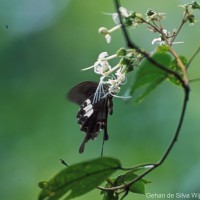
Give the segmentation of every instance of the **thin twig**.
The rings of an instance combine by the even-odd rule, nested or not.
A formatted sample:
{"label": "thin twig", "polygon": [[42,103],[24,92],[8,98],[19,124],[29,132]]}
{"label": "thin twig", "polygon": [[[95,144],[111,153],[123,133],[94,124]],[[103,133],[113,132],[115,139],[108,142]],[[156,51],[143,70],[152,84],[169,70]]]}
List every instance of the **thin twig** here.
{"label": "thin twig", "polygon": [[199,46],[195,52],[193,54],[189,60],[186,66],[186,68],[187,70],[194,59],[198,54],[200,51],[200,44]]}
{"label": "thin twig", "polygon": [[128,188],[125,193],[121,198],[120,200],[122,200],[128,195],[129,191]]}
{"label": "thin twig", "polygon": [[197,82],[195,81],[200,81],[200,78],[196,78],[189,80],[190,83]]}
{"label": "thin twig", "polygon": [[189,81],[188,79],[185,65],[183,63],[180,58],[172,47],[173,46],[170,46],[167,40],[167,38],[165,41],[167,44],[169,48],[169,50],[176,60],[177,63],[181,70],[183,74],[183,77],[184,85],[188,86]]}
{"label": "thin twig", "polygon": [[126,170],[124,171],[131,170],[140,170],[144,169],[153,168],[151,167],[155,164],[153,163],[145,163],[147,164],[142,164],[127,168],[123,167],[121,167],[121,170]]}
{"label": "thin twig", "polygon": [[183,26],[186,22],[187,21],[186,18],[187,14],[185,11],[185,13],[179,27],[176,32],[170,43],[171,46],[172,44],[176,38]]}

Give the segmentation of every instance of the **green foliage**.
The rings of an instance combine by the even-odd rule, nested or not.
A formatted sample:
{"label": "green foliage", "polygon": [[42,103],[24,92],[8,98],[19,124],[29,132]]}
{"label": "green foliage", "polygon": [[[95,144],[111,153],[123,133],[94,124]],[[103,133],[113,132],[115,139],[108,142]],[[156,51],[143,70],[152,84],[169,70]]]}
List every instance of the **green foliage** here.
{"label": "green foliage", "polygon": [[[134,171],[130,171],[117,177],[116,178],[114,181],[114,183],[117,187],[117,185],[121,185],[125,184],[138,177],[139,176],[135,174]],[[129,191],[133,193],[144,194],[145,194],[145,184],[150,182],[143,179],[141,179],[129,187]]]}
{"label": "green foliage", "polygon": [[[135,171],[143,169],[143,168],[138,169],[129,171],[123,174],[118,176],[115,178],[107,180],[107,184],[104,186],[107,188],[115,187],[118,186],[125,185],[139,176],[136,173],[135,175]],[[149,181],[142,179],[140,179],[140,180],[133,184],[127,188],[129,192],[141,194],[145,195],[145,184],[150,183]],[[121,193],[126,192],[126,189],[122,188],[123,189],[118,189],[116,193],[116,191],[106,191],[100,192],[105,195],[104,196],[103,200],[116,200],[119,198],[118,193]]]}
{"label": "green foliage", "polygon": [[127,73],[133,71],[134,65],[134,59],[127,57],[129,56],[125,56],[120,60],[120,64],[127,66],[126,67],[126,71]]}
{"label": "green foliage", "polygon": [[65,199],[70,199],[84,194],[90,191],[98,186],[114,172],[119,169],[121,168],[121,166],[120,162],[116,159],[112,158],[102,157],[103,158],[96,159],[89,161],[77,164],[70,166],[65,169],[61,171],[49,181],[47,182],[40,182],[39,185],[40,186],[42,190],[40,194],[38,199],[41,200],[45,199],[50,200],[54,200],[58,199],[70,191],[70,192]]}
{"label": "green foliage", "polygon": [[[136,91],[140,89],[144,89],[139,91],[141,92],[140,93],[138,97],[135,97],[135,101],[138,103],[140,102],[162,82],[167,78],[167,76],[166,72],[165,72],[152,64],[148,59],[145,59],[141,64],[138,69],[134,83],[131,88],[130,91],[130,95],[135,95]],[[171,63],[171,56],[167,53],[163,53],[157,52],[152,55],[152,58],[167,68]]]}
{"label": "green foliage", "polygon": [[[171,63],[171,65],[169,67],[170,69],[176,72],[182,76],[183,76],[181,69],[178,65],[177,61],[175,58]],[[180,86],[181,84],[179,80],[177,80],[177,79],[174,75],[170,74],[168,74],[168,80],[172,82],[173,84],[178,85]],[[187,58],[184,56],[179,56],[180,59],[184,66],[188,65],[187,64]]]}
{"label": "green foliage", "polygon": [[200,9],[200,4],[199,4],[195,1],[194,0],[191,4],[193,9]]}
{"label": "green foliage", "polygon": [[169,50],[169,46],[165,45],[159,45],[156,50],[158,54],[159,53],[167,53]]}
{"label": "green foliage", "polygon": [[118,57],[122,57],[126,55],[127,53],[127,52],[124,48],[120,48],[116,53]]}

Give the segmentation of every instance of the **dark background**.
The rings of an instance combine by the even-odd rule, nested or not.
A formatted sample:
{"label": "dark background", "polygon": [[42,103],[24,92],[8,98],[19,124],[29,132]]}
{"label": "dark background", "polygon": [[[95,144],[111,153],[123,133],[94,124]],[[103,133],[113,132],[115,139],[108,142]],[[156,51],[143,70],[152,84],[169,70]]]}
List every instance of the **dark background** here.
{"label": "dark background", "polygon": [[[98,34],[98,28],[104,26],[109,28],[113,26],[111,16],[103,14],[103,12],[111,13],[115,11],[111,0],[92,1],[34,0],[4,1],[0,0],[0,86],[0,189],[1,199],[7,200],[12,199],[19,200],[26,199],[35,200],[40,190],[37,185],[40,180],[47,180],[64,167],[59,162],[60,157],[70,164],[98,157],[101,151],[102,135],[96,140],[87,144],[84,155],[79,155],[78,149],[84,135],[80,131],[75,118],[78,107],[65,99],[67,91],[74,85],[84,80],[99,80],[97,76],[92,71],[80,72],[81,69],[92,65],[100,52],[106,51],[110,54],[115,53],[117,49],[125,45],[120,31],[113,33],[112,43],[108,45],[102,36]],[[169,83],[164,83],[143,102],[137,106],[133,102],[126,104],[122,99],[114,99],[114,115],[110,117],[108,126],[110,139],[105,145],[105,155],[112,156],[120,159],[124,166],[131,166],[143,163],[157,161],[161,156],[169,143],[178,122],[182,105],[183,93],[181,89]],[[147,192],[154,193],[199,192],[200,178],[200,162],[199,158],[200,146],[200,125],[199,121],[200,109],[199,103],[200,95],[200,82],[191,83],[191,95],[186,116],[178,142],[164,165],[145,178],[153,182],[147,186]],[[167,14],[165,22],[166,28],[171,31],[178,26],[182,15],[182,9],[176,6],[189,1],[161,1],[157,0],[147,1],[143,0],[137,1],[123,1],[126,7],[144,14],[148,7]],[[190,57],[199,44],[199,22],[194,26],[185,25],[177,40],[185,43],[174,46],[178,54]],[[155,48],[151,44],[152,39],[159,36],[147,31],[146,26],[142,26],[137,29],[131,31],[131,35],[139,45],[150,52]],[[189,69],[189,78],[195,78],[200,77],[200,71],[199,67],[200,57],[198,56]],[[78,199],[100,199],[99,191],[95,190]],[[146,196],[136,195],[130,195],[126,200],[135,198],[143,200]]]}

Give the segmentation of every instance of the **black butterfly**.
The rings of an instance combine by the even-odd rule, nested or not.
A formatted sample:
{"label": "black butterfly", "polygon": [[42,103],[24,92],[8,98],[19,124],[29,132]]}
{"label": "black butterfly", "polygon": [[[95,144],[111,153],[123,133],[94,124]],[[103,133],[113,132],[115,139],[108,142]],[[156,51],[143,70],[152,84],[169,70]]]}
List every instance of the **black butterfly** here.
{"label": "black butterfly", "polygon": [[104,130],[104,136],[103,141],[108,140],[107,125],[107,119],[108,113],[112,116],[113,108],[112,96],[108,91],[109,87],[105,84],[98,85],[100,84],[95,82],[89,81],[85,81],[75,86],[69,91],[68,96],[68,97],[71,101],[80,105],[80,108],[77,114],[78,125],[79,123],[80,125],[80,130],[86,133],[85,137],[79,149],[79,153],[83,153],[84,151],[85,143],[87,143],[90,139],[92,140],[96,138],[99,134],[101,130]]}

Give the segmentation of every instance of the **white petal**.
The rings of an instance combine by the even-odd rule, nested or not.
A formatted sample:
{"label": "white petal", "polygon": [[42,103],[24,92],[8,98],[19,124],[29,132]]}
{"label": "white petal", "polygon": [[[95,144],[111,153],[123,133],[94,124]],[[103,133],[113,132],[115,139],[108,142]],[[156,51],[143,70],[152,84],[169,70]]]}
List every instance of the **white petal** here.
{"label": "white petal", "polygon": [[181,44],[185,42],[183,41],[179,42],[174,42],[171,44]]}
{"label": "white petal", "polygon": [[94,67],[94,72],[97,74],[102,74],[102,67],[99,65]]}
{"label": "white petal", "polygon": [[118,77],[122,75],[121,70],[121,68],[116,71],[115,75]]}
{"label": "white petal", "polygon": [[122,16],[124,17],[128,17],[129,15],[129,14],[126,8],[122,7],[120,7],[119,10]]}
{"label": "white petal", "polygon": [[92,66],[85,68],[81,69],[81,71],[84,71],[94,68],[94,66]]}
{"label": "white petal", "polygon": [[163,29],[163,32],[166,36],[168,33],[169,32],[165,29]]}
{"label": "white petal", "polygon": [[152,45],[154,45],[156,43],[160,43],[162,41],[161,37],[157,38],[156,38],[152,40]]}
{"label": "white petal", "polygon": [[120,22],[119,18],[118,13],[113,13],[112,16],[112,18],[115,24],[120,24]]}
{"label": "white petal", "polygon": [[101,27],[98,29],[98,33],[103,34],[107,34],[109,32],[107,28],[103,27]]}
{"label": "white petal", "polygon": [[101,59],[102,59],[108,56],[108,53],[107,52],[104,52],[100,53],[98,58]]}
{"label": "white petal", "polygon": [[105,37],[107,43],[109,44],[111,41],[111,35],[110,34],[106,34]]}

